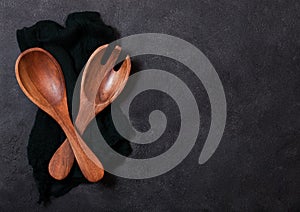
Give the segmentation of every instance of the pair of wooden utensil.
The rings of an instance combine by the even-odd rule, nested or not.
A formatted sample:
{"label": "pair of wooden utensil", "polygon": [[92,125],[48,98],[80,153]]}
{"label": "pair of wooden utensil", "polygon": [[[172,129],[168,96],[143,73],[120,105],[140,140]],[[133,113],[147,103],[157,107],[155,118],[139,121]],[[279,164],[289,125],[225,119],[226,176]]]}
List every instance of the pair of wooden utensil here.
{"label": "pair of wooden utensil", "polygon": [[74,161],[74,155],[85,178],[91,182],[96,182],[103,178],[104,172],[103,166],[97,157],[86,144],[81,137],[89,122],[118,96],[123,89],[128,79],[131,67],[131,62],[128,55],[117,72],[113,68],[121,52],[121,48],[117,45],[112,52],[106,63],[102,66],[101,61],[108,45],[105,45],[98,48],[90,57],[84,68],[81,82],[79,111],[75,122],[76,130],[69,115],[64,77],[60,66],[53,56],[48,52],[40,48],[32,48],[25,51],[20,54],[16,62],[15,70],[17,80],[22,90],[29,99],[40,108],[49,114],[52,118],[56,120],[66,134],[67,138],[54,154],[49,163],[49,173],[56,179],[60,180],[65,178],[69,173]]}

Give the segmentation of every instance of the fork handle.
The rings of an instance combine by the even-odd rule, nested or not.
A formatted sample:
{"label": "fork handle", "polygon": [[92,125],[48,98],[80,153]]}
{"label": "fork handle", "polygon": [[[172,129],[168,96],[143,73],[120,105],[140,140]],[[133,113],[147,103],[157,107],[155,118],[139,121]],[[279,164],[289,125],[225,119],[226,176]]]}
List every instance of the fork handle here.
{"label": "fork handle", "polygon": [[83,140],[73,125],[70,119],[64,119],[62,124],[61,122],[61,126],[65,133],[69,141],[69,143],[73,151],[75,157],[82,172],[82,173],[88,181],[92,182],[96,182],[103,178],[104,174],[104,170],[103,166],[97,157],[91,150]]}
{"label": "fork handle", "polygon": [[[56,151],[53,155],[48,165],[48,170],[50,174],[54,179],[61,180],[67,177],[68,173],[69,174],[74,162],[75,157],[72,149],[68,140],[68,138],[66,138],[59,148]],[[75,123],[75,125],[77,129],[79,134],[82,135],[86,128],[89,123],[95,116],[92,110],[90,110],[91,106],[92,105],[87,102],[89,101],[84,101],[85,103],[82,102]]]}
{"label": "fork handle", "polygon": [[67,177],[68,173],[69,174],[74,162],[74,158],[75,158],[71,147],[69,143],[68,139],[65,139],[63,143],[61,145],[56,151],[52,157],[48,165],[48,170],[51,176],[56,179],[59,180],[61,180]]}

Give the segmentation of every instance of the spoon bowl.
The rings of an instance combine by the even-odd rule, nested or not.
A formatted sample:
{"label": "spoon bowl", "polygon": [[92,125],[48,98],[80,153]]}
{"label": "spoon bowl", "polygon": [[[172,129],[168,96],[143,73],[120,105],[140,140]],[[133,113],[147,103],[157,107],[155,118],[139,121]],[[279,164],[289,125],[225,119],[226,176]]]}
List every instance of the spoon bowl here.
{"label": "spoon bowl", "polygon": [[[18,74],[16,75],[18,80],[23,86],[28,96],[35,104],[39,104],[45,107],[49,107],[49,105],[55,104],[65,98],[64,87],[64,79],[57,77],[61,74],[57,65],[47,53],[40,51],[29,51],[25,55],[17,61],[18,67]],[[45,70],[42,72],[39,70]],[[51,89],[51,92],[48,90]]]}

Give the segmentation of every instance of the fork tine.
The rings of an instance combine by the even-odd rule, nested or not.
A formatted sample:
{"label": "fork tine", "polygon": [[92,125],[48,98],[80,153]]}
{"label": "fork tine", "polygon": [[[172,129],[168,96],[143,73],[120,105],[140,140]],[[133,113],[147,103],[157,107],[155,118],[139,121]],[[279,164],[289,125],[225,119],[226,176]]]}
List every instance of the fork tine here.
{"label": "fork tine", "polygon": [[113,69],[113,68],[116,63],[116,62],[118,59],[122,49],[121,48],[120,46],[116,46],[113,50],[109,57],[104,65],[102,65],[102,67],[109,70]]}
{"label": "fork tine", "polygon": [[130,59],[128,55],[127,55],[125,59],[122,63],[118,70],[114,70],[114,71],[119,72],[126,72],[128,68],[130,61]]}
{"label": "fork tine", "polygon": [[126,58],[122,64],[122,65],[118,71],[114,73],[118,75],[118,80],[117,78],[114,80],[118,81],[119,79],[123,79],[120,83],[119,81],[119,85],[115,90],[113,95],[112,95],[110,100],[109,103],[113,102],[121,92],[123,89],[128,79],[130,73],[131,67],[131,61],[129,56],[127,54]]}

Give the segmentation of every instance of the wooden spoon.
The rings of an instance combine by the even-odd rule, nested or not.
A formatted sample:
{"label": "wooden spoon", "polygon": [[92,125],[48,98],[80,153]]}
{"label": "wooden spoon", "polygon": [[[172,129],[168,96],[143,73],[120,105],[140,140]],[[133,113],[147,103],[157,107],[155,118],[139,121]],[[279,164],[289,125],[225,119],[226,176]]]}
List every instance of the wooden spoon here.
{"label": "wooden spoon", "polygon": [[102,164],[95,155],[89,148],[78,134],[73,125],[70,118],[68,109],[64,76],[58,63],[52,55],[46,51],[40,48],[32,48],[21,53],[16,62],[15,70],[18,83],[25,94],[30,100],[56,120],[67,136],[72,149],[83,175],[91,182],[99,181],[104,176],[104,170]]}
{"label": "wooden spoon", "polygon": [[[101,61],[104,53],[108,45],[104,45],[95,50],[93,54],[90,57],[84,69],[81,82],[80,99],[79,111],[75,123],[75,125],[79,133],[82,134],[92,119],[114,100],[122,91],[128,79],[131,67],[130,57],[129,59],[128,55],[119,70],[115,71],[101,66]],[[74,155],[67,138],[54,154],[50,161],[48,169],[51,176],[58,180],[64,179],[69,173],[74,161]],[[121,49],[118,45],[112,53],[106,64],[114,64],[120,53]]]}

